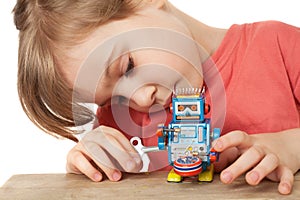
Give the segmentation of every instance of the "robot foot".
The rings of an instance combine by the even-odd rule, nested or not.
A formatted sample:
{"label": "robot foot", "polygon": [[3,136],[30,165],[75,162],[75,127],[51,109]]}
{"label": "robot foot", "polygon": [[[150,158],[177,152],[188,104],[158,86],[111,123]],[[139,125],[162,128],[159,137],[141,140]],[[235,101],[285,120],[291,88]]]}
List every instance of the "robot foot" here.
{"label": "robot foot", "polygon": [[181,182],[182,181],[182,177],[176,173],[175,172],[173,168],[169,173],[167,179],[168,182]]}
{"label": "robot foot", "polygon": [[214,167],[212,163],[207,169],[198,175],[198,181],[203,182],[211,182],[213,179],[214,171]]}

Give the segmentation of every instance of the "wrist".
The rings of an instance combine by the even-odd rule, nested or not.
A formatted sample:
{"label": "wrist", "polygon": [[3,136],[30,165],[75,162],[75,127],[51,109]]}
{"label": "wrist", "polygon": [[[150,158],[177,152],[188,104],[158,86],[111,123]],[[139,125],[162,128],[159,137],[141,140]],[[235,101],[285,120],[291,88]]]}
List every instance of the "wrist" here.
{"label": "wrist", "polygon": [[[300,128],[294,128],[296,129],[292,129],[283,131],[283,137],[281,141],[286,142],[285,147],[289,148],[286,150],[290,152],[291,152],[290,162],[295,162],[296,169],[294,169],[296,173],[300,168],[300,150],[299,146],[300,138]],[[285,151],[284,148],[283,151]]]}

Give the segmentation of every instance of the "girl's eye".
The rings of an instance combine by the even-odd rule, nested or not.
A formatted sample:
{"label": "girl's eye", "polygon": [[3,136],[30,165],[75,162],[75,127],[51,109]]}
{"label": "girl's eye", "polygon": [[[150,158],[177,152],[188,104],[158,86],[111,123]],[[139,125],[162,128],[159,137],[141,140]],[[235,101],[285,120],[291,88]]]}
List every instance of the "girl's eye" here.
{"label": "girl's eye", "polygon": [[132,57],[130,55],[129,58],[126,71],[124,75],[127,76],[128,76],[134,67],[134,61]]}

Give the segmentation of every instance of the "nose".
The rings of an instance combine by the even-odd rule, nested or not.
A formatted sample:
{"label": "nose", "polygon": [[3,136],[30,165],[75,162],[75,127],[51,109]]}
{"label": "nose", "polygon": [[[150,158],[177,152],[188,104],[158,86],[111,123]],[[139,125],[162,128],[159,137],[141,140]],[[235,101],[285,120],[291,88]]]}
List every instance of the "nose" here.
{"label": "nose", "polygon": [[143,86],[135,91],[132,96],[131,99],[137,106],[143,107],[147,107],[152,106],[155,101],[155,94],[157,90],[158,89],[154,86]]}

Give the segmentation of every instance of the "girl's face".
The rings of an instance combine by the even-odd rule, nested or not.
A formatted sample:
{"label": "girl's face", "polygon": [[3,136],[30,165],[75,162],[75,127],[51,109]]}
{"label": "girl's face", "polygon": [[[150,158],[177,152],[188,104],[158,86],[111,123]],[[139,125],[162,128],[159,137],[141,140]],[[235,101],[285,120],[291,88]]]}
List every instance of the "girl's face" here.
{"label": "girl's face", "polygon": [[100,106],[108,104],[117,103],[127,104],[134,109],[143,112],[149,112],[169,106],[171,96],[174,89],[190,87],[197,88],[201,87],[203,81],[201,73],[201,66],[200,57],[203,58],[192,38],[191,34],[183,23],[175,17],[173,13],[150,5],[146,5],[137,12],[137,14],[122,20],[113,21],[101,26],[81,44],[67,51],[67,57],[61,65],[60,69],[67,80],[72,87],[84,94],[85,101],[94,102]]}

